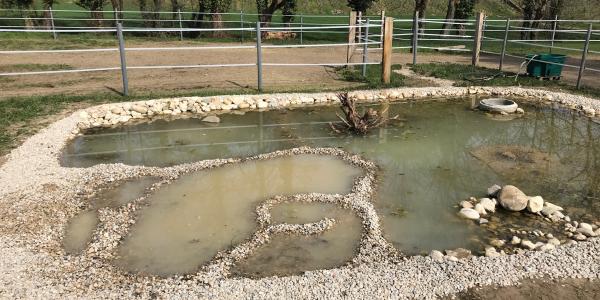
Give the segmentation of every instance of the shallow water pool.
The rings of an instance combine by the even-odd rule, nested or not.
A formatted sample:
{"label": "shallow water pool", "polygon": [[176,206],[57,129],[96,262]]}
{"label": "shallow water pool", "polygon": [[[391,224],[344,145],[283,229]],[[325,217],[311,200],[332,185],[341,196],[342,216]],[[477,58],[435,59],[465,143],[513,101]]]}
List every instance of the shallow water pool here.
{"label": "shallow water pool", "polygon": [[[569,112],[525,105],[526,115],[515,119],[498,118],[471,109],[471,99],[448,99],[442,102],[416,103],[396,103],[388,105],[390,115],[398,114],[404,120],[394,122],[363,137],[340,135],[330,129],[329,122],[336,121],[337,107],[316,107],[221,115],[221,124],[207,124],[193,118],[173,121],[156,121],[144,124],[92,131],[75,139],[65,149],[61,164],[73,167],[85,167],[100,163],[123,163],[137,165],[162,166],[214,158],[241,157],[304,145],[319,147],[340,147],[374,161],[382,168],[375,202],[376,208],[382,219],[384,235],[398,249],[407,254],[426,253],[433,249],[441,250],[463,247],[481,251],[486,241],[484,229],[476,224],[458,218],[456,204],[470,196],[482,196],[488,186],[495,184],[515,184],[529,195],[541,195],[552,202],[569,208],[572,216],[597,215],[600,210],[600,125]],[[494,217],[497,223],[507,222],[512,216],[500,213]]]}

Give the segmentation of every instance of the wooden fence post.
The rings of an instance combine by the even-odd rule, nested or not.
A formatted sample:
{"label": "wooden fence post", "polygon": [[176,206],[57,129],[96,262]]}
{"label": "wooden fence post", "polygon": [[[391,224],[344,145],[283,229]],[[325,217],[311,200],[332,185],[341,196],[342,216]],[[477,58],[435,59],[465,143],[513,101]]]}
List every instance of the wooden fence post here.
{"label": "wooden fence post", "polygon": [[382,57],[382,82],[389,85],[391,76],[392,56],[393,31],[393,23],[394,19],[391,17],[386,17],[385,22],[383,36],[384,34]]}
{"label": "wooden fence post", "polygon": [[475,66],[478,64],[480,55],[481,45],[482,34],[484,19],[485,14],[482,12],[478,12],[476,18],[475,30],[474,39],[474,43],[472,53],[472,65]]}
{"label": "wooden fence post", "polygon": [[348,35],[347,56],[347,63],[350,63],[352,56],[353,49],[353,45],[355,41],[356,31],[356,18],[357,14],[355,11],[351,11],[349,15],[349,26]]}
{"label": "wooden fence post", "polygon": [[577,89],[580,89],[581,85],[581,81],[583,77],[583,74],[585,69],[588,51],[593,27],[592,23],[590,23],[587,31],[585,44],[584,47],[580,64],[576,86]]}

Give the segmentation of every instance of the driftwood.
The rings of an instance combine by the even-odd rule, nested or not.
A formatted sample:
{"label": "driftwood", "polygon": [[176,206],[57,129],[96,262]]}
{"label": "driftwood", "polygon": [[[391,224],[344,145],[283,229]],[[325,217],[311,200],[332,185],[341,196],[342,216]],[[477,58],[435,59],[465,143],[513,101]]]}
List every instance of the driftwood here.
{"label": "driftwood", "polygon": [[342,122],[338,124],[330,123],[331,128],[338,133],[351,132],[363,135],[367,134],[370,129],[376,128],[384,125],[391,120],[399,119],[397,115],[391,118],[386,117],[388,108],[386,107],[383,111],[379,112],[369,107],[361,116],[358,112],[356,108],[355,100],[348,97],[348,93],[339,93],[337,96],[341,103],[341,108],[344,114],[344,116],[337,115]]}

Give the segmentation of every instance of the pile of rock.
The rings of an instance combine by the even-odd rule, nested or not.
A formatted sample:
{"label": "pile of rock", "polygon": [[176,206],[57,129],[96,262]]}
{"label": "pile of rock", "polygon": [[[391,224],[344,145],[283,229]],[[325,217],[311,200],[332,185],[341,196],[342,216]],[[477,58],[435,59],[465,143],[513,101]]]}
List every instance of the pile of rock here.
{"label": "pile of rock", "polygon": [[433,260],[440,262],[447,260],[448,261],[457,261],[461,259],[465,259],[469,258],[473,256],[470,250],[462,248],[456,248],[458,249],[450,250],[445,250],[445,255],[440,251],[436,250],[432,250],[429,255]]}
{"label": "pile of rock", "polygon": [[[488,189],[486,198],[477,199],[473,197],[459,203],[461,208],[458,214],[463,218],[478,221],[481,226],[489,221],[483,217],[496,211],[496,205],[507,211],[516,212],[525,212],[542,217],[548,222],[565,222],[564,232],[566,236],[571,239],[566,243],[573,244],[591,237],[600,236],[600,229],[597,224],[581,223],[576,221],[572,221],[570,217],[564,214],[564,208],[544,200],[541,196],[528,196],[515,186],[509,185],[502,187],[495,185]],[[509,229],[514,235],[508,240],[496,239],[492,239],[489,246],[485,247],[485,256],[494,257],[504,254],[504,251],[497,252],[496,248],[511,246],[521,248],[515,250],[516,254],[524,250],[533,250],[546,251],[551,250],[565,242],[556,238],[550,233],[546,234],[540,230],[534,230],[530,231]],[[534,243],[526,237],[531,237],[540,240]],[[517,235],[525,236],[522,238]]]}
{"label": "pile of rock", "polygon": [[[86,110],[80,113],[79,129],[84,129],[96,127],[107,127],[125,123],[133,119],[152,118],[156,116],[175,116],[187,113],[204,116],[211,112],[218,113],[241,109],[259,109],[276,108],[300,105],[327,104],[338,103],[338,99],[335,93],[315,93],[311,94],[280,94],[215,96],[209,97],[185,97],[100,105]],[[530,98],[534,101],[557,102],[571,109],[580,111],[586,115],[592,117],[599,114],[600,107],[594,100],[583,97],[560,93],[549,93],[548,91],[531,89],[499,87],[445,87],[435,88],[430,87],[426,88],[400,88],[364,91],[354,91],[349,93],[349,97],[360,102],[374,102],[387,100],[418,99],[428,97],[456,97],[472,95],[514,96]]]}

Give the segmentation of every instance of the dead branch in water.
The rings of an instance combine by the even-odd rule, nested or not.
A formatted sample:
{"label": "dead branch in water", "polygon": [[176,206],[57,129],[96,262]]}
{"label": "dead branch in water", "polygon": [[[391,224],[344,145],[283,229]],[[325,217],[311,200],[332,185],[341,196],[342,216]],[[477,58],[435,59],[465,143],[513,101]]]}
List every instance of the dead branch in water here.
{"label": "dead branch in water", "polygon": [[386,117],[388,108],[386,107],[383,111],[379,112],[371,108],[369,108],[364,112],[362,116],[358,113],[354,99],[348,97],[348,93],[341,93],[336,95],[341,103],[341,108],[344,114],[344,116],[337,115],[342,122],[342,124],[336,124],[330,123],[331,128],[337,133],[350,132],[363,135],[367,134],[370,129],[379,127],[387,123],[388,121],[398,119],[397,115],[391,118]]}

